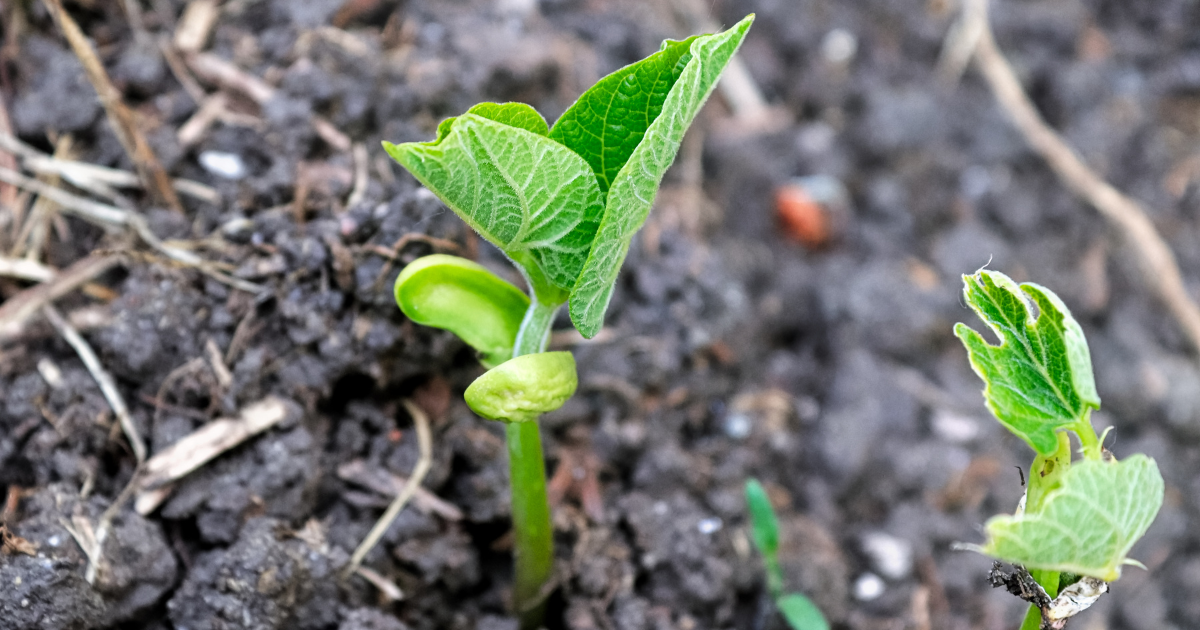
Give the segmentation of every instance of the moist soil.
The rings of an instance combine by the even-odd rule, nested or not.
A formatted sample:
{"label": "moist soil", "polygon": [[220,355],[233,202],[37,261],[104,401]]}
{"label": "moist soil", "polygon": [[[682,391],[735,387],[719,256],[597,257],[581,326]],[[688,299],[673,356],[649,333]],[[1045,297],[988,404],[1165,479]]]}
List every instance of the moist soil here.
{"label": "moist soil", "polygon": [[[10,544],[0,556],[0,628],[297,629],[510,629],[511,559],[506,455],[501,427],[473,416],[460,394],[483,369],[453,335],[407,322],[390,298],[391,283],[404,264],[435,251],[468,256],[519,282],[502,257],[381,152],[379,143],[432,139],[437,122],[483,100],[529,102],[553,120],[597,78],[697,29],[697,10],[725,24],[758,12],[740,56],[775,113],[759,126],[738,121],[718,95],[693,127],[624,268],[601,336],[584,343],[562,316],[552,344],[578,358],[580,393],[542,421],[554,494],[558,568],[547,623],[552,630],[779,629],[747,531],[743,486],[750,476],[763,480],[781,516],[787,586],[809,594],[838,629],[1012,629],[1024,604],[988,583],[989,560],[951,545],[979,541],[987,517],[1014,509],[1032,453],[989,417],[952,324],[977,323],[959,298],[961,275],[986,266],[1058,291],[1087,332],[1104,407],[1094,416],[1118,456],[1144,451],[1157,459],[1169,487],[1162,514],[1132,554],[1150,569],[1133,569],[1071,627],[1126,630],[1200,627],[1200,540],[1193,523],[1200,500],[1200,371],[1176,325],[1143,285],[1122,237],[1064,187],[1016,133],[977,74],[941,77],[936,64],[958,3],[935,0],[643,2],[628,0],[312,0],[228,0],[205,49],[276,88],[265,103],[229,91],[232,112],[185,147],[176,134],[199,107],[159,51],[184,12],[181,0],[143,2],[137,28],[119,3],[69,3],[168,172],[215,187],[219,202],[184,199],[184,213],[161,208],[135,190],[121,193],[161,239],[176,239],[261,292],[236,289],[199,270],[173,265],[129,238],[68,217],[53,220],[42,260],[60,269],[97,250],[129,252],[121,266],[57,301],[112,375],[153,455],[207,423],[272,395],[287,402],[288,419],[185,477],[147,517],[123,505],[104,546],[105,570],[89,585],[86,558],[70,532],[97,521],[132,476],[136,463],[104,397],[73,349],[38,315],[0,349],[0,483]],[[1146,204],[1194,291],[1200,274],[1200,37],[1200,5],[1180,0],[1154,2],[1013,0],[993,3],[996,35],[1043,115],[1105,177]],[[40,3],[4,3],[3,94],[15,135],[45,152],[69,134],[77,160],[133,170],[77,61]],[[392,498],[365,478],[409,475],[420,455],[405,399],[423,408],[434,428],[433,466],[423,486],[446,503],[406,507],[364,564],[403,592],[398,600],[358,577],[339,582],[337,573]],[[799,176],[846,192],[827,201],[832,233],[798,239],[778,221],[774,191]],[[10,300],[31,284],[5,278],[0,295]],[[4,246],[12,250],[13,213],[8,210]],[[367,148],[361,162],[339,135]]]}

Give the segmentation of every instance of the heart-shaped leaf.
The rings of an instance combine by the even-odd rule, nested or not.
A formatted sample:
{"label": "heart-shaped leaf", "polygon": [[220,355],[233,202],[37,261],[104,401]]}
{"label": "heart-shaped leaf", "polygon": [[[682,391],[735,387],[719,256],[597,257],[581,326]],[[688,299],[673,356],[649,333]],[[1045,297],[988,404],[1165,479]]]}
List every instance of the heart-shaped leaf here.
{"label": "heart-shaped leaf", "polygon": [[[632,238],[646,220],[663,174],[673,161],[684,134],[744,38],[754,18],[752,14],[724,33],[696,37],[682,42],[667,42],[659,53],[598,83],[596,98],[587,93],[581,98],[581,110],[602,106],[606,99],[614,104],[594,112],[579,111],[555,126],[550,135],[572,143],[590,162],[599,178],[609,179],[603,217],[580,276],[571,292],[569,306],[572,322],[584,337],[591,338],[600,330],[615,283]],[[639,136],[638,131],[656,108],[664,87],[668,88],[659,112]],[[627,103],[646,105],[647,113],[639,116]]]}
{"label": "heart-shaped leaf", "polygon": [[405,267],[397,278],[394,288],[396,302],[407,317],[416,323],[451,331],[481,354],[480,361],[489,368],[498,365],[512,357],[514,343],[530,300],[520,289],[500,278],[479,264],[459,257],[438,254],[419,258]]}
{"label": "heart-shaped leaf", "polygon": [[1056,432],[1071,425],[1087,421],[1091,410],[1101,406],[1095,385],[1089,350],[1082,330],[1061,300],[1049,289],[1033,283],[1018,284],[1000,272],[982,270],[973,275],[964,276],[964,296],[970,306],[1001,339],[999,346],[988,344],[979,333],[962,323],[955,325],[955,333],[967,348],[972,367],[986,384],[984,394],[989,408],[998,420],[1040,454],[1050,456],[1058,447]]}
{"label": "heart-shaped leaf", "polygon": [[479,104],[468,113],[442,122],[435,141],[424,143],[382,144],[387,152],[485,238],[513,258],[532,261],[549,280],[563,289],[572,288],[586,260],[603,208],[600,190],[590,166],[576,153],[545,136],[545,121],[526,104]]}
{"label": "heart-shaped leaf", "polygon": [[464,397],[470,408],[482,417],[507,422],[518,422],[536,419],[537,415],[558,409],[572,396],[577,387],[577,377],[574,357],[568,352],[548,352],[518,356],[488,371],[473,382],[465,392]]}
{"label": "heart-shaped leaf", "polygon": [[1040,511],[1035,514],[1005,515],[994,517],[986,523],[987,543],[978,550],[997,559],[1022,565],[1027,568],[1072,573],[1113,582],[1119,577],[1121,566],[1128,563],[1127,555],[1135,542],[1145,533],[1160,509],[1164,494],[1164,482],[1154,461],[1140,453],[1119,462],[1087,459],[1073,464],[1063,476],[1060,487],[1048,494]]}

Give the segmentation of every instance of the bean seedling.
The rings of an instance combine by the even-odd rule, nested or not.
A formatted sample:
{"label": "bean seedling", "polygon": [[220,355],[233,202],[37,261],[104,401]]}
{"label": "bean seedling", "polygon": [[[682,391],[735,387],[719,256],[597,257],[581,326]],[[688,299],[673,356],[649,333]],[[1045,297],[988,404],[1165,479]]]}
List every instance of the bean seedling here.
{"label": "bean seedling", "polygon": [[765,489],[756,479],[750,479],[746,485],[745,492],[750,515],[752,540],[763,558],[766,575],[768,591],[776,607],[793,630],[829,630],[829,624],[819,609],[808,597],[796,592],[785,592],[782,569],[778,559],[778,551],[780,542],[778,521]]}
{"label": "bean seedling", "polygon": [[[1091,605],[1120,576],[1123,565],[1143,566],[1127,554],[1155,519],[1164,498],[1164,482],[1153,459],[1137,453],[1118,462],[1092,427],[1090,414],[1101,405],[1094,380],[1089,350],[1082,330],[1061,299],[1050,290],[1033,283],[1018,284],[1000,272],[982,270],[964,277],[964,299],[1001,341],[1000,345],[989,344],[978,332],[959,322],[954,333],[965,343],[973,370],[984,380],[986,405],[1000,423],[1036,451],[1024,497],[1013,515],[999,515],[987,520],[985,544],[963,546],[1016,566],[1016,574],[1006,575],[995,565],[991,577],[994,586],[1003,586],[1032,603],[1020,630],[1059,630],[1071,617]],[[1081,457],[1072,462],[1071,433],[1077,437]]]}
{"label": "bean seedling", "polygon": [[585,338],[597,335],[633,236],[646,220],[663,174],[674,160],[681,140],[754,20],[751,14],[726,32],[665,41],[657,53],[606,76],[582,95],[550,128],[536,109],[521,103],[482,103],[440,124],[433,142],[384,144],[385,150],[475,230],[504,253],[526,279],[529,296],[476,263],[448,256],[430,256],[411,263],[396,279],[396,302],[412,321],[450,330],[479,352],[482,364],[490,368],[464,394],[469,406],[481,416],[506,423],[512,490],[515,565],[514,604],[524,630],[540,626],[553,560],[553,543],[538,415],[558,408],[576,391],[575,361],[568,352],[544,352],[558,308],[567,303],[572,323]]}

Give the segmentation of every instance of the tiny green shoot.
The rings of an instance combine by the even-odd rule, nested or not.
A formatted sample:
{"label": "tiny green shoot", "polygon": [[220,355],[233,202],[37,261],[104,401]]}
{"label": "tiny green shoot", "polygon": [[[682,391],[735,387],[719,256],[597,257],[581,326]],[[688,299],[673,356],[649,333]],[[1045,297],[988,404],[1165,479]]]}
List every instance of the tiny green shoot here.
{"label": "tiny green shoot", "polygon": [[799,593],[785,592],[782,569],[778,559],[780,541],[778,520],[766,492],[761,483],[751,478],[746,484],[745,491],[751,522],[751,536],[755,546],[763,557],[768,591],[776,607],[793,630],[829,630],[829,624],[817,606],[807,597]]}
{"label": "tiny green shoot", "polygon": [[574,327],[588,339],[599,331],[632,238],[646,220],[663,174],[673,161],[683,137],[753,22],[752,14],[725,32],[665,42],[657,53],[608,75],[588,90],[550,127],[536,109],[521,103],[481,103],[439,125],[434,141],[383,145],[388,154],[510,260],[526,280],[528,296],[478,264],[448,256],[427,257],[410,264],[396,280],[397,305],[415,322],[450,330],[475,349],[488,371],[468,388],[464,397],[476,414],[506,423],[511,478],[515,560],[514,605],[524,630],[540,626],[553,564],[553,543],[538,416],[561,406],[574,392],[578,380],[570,353],[545,351],[556,312],[566,303]]}
{"label": "tiny green shoot", "polygon": [[[1047,288],[1031,283],[1018,284],[1000,272],[983,270],[963,277],[965,301],[1000,339],[1000,345],[989,344],[978,332],[959,322],[954,332],[965,344],[973,369],[985,383],[984,395],[988,408],[1005,427],[1036,451],[1022,503],[1014,514],[994,516],[985,525],[985,544],[964,546],[1016,566],[1031,577],[1042,592],[1027,594],[1031,607],[1020,630],[1058,629],[1107,590],[1107,584],[1119,578],[1124,565],[1142,566],[1127,555],[1151,525],[1163,502],[1164,482],[1153,459],[1138,453],[1119,461],[1105,448],[1091,425],[1090,413],[1100,406],[1088,347],[1081,328],[1060,298]],[[1081,456],[1073,461],[1070,434],[1076,435]]]}

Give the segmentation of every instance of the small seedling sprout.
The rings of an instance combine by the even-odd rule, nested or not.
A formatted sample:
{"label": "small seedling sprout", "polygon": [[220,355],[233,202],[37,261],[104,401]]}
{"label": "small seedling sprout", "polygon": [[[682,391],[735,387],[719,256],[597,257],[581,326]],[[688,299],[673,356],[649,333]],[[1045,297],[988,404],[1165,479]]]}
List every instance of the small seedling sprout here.
{"label": "small seedling sprout", "polygon": [[[1047,288],[1031,283],[1018,284],[1000,272],[983,270],[963,277],[965,301],[1000,339],[1000,345],[991,345],[978,332],[959,322],[954,331],[966,346],[973,369],[984,380],[986,405],[1000,423],[1036,451],[1024,496],[1014,515],[993,516],[985,525],[987,539],[983,545],[962,545],[1018,567],[1016,576],[993,576],[993,584],[1006,586],[1032,603],[1020,630],[1058,630],[1107,590],[1107,584],[1119,578],[1124,565],[1142,566],[1127,555],[1150,526],[1162,505],[1165,484],[1153,459],[1138,453],[1118,461],[1102,444],[1091,423],[1091,411],[1100,407],[1089,351],[1083,331],[1060,298]],[[1072,461],[1071,434],[1076,436],[1081,457]]]}
{"label": "small seedling sprout", "polygon": [[751,536],[755,546],[763,558],[768,592],[776,607],[793,630],[829,630],[829,624],[820,610],[809,598],[799,593],[785,592],[782,569],[778,559],[778,553],[780,541],[778,520],[765,490],[759,481],[752,479],[747,482],[745,491],[751,522]]}
{"label": "small seedling sprout", "polygon": [[665,42],[657,53],[606,76],[582,95],[551,128],[536,110],[522,103],[481,103],[439,125],[434,141],[384,145],[385,150],[475,230],[509,257],[526,281],[528,295],[476,263],[449,256],[430,256],[411,263],[396,280],[397,305],[415,322],[450,330],[478,351],[482,363],[490,369],[467,389],[465,399],[478,415],[506,423],[512,490],[515,565],[514,606],[524,630],[540,626],[553,564],[553,539],[538,416],[560,406],[576,391],[575,359],[567,352],[545,352],[555,314],[566,303],[574,326],[586,339],[597,335],[633,236],[645,222],[662,177],[674,159],[683,136],[753,23],[753,14],[725,32]]}

